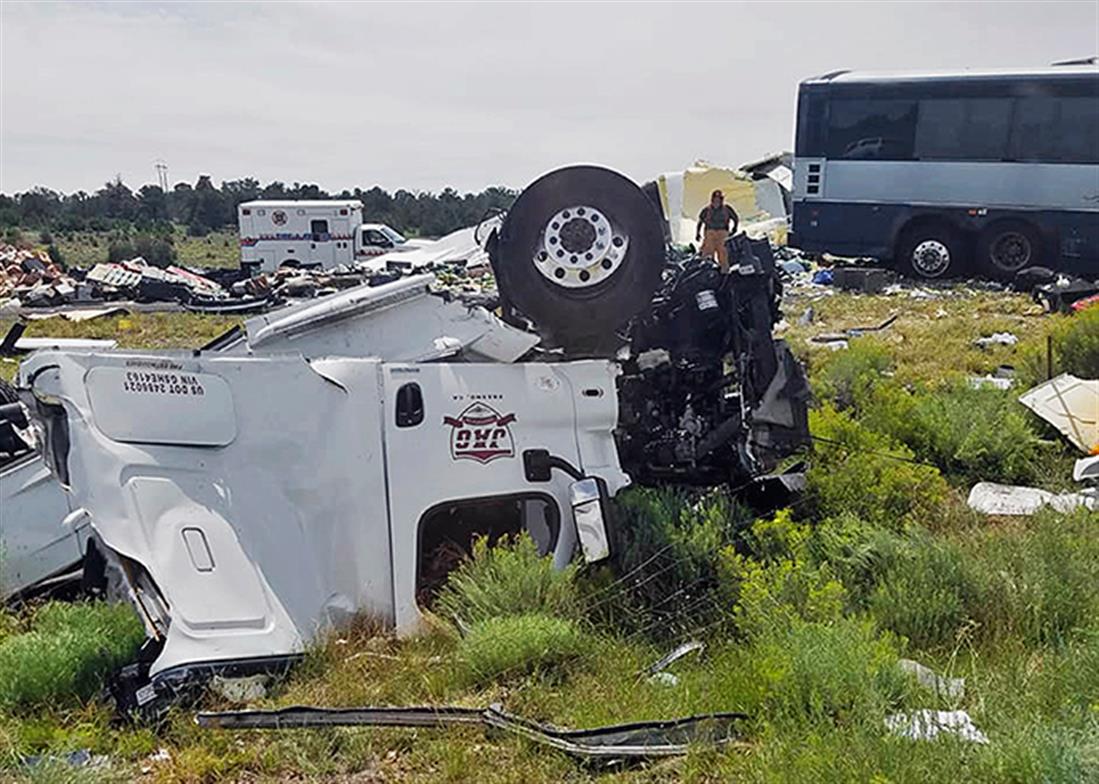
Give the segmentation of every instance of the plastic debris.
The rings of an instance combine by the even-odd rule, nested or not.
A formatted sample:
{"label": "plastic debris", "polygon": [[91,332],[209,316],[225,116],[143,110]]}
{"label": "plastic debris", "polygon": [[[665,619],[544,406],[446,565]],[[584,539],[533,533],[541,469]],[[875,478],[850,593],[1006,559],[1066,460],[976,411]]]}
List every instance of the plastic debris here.
{"label": "plastic debris", "polygon": [[1078,459],[1074,464],[1073,477],[1074,481],[1081,482],[1092,481],[1099,482],[1099,455],[1092,456]]}
{"label": "plastic debris", "polygon": [[953,700],[963,698],[965,691],[965,679],[941,676],[933,670],[914,660],[902,658],[897,662],[901,670],[914,676],[920,685],[931,690],[941,697]]}
{"label": "plastic debris", "polygon": [[938,711],[927,709],[922,709],[909,713],[898,713],[886,717],[885,724],[888,730],[896,735],[914,740],[932,740],[942,733],[954,735],[964,740],[980,744],[989,744],[989,738],[977,728],[966,711]]}
{"label": "plastic debris", "polygon": [[1014,334],[1006,332],[994,333],[992,335],[979,338],[974,341],[975,345],[987,349],[994,345],[1009,346],[1017,345],[1018,339]]}
{"label": "plastic debris", "polygon": [[1061,512],[1070,512],[1078,508],[1096,509],[1099,505],[1099,494],[1090,489],[1075,493],[1057,494],[1035,488],[999,484],[988,482],[978,482],[970,491],[967,503],[972,509],[989,515],[1012,516],[1030,516],[1047,505]]}
{"label": "plastic debris", "polygon": [[675,674],[668,672],[658,672],[648,677],[647,681],[653,684],[671,687],[677,686],[679,682],[679,678]]}
{"label": "plastic debris", "polygon": [[1063,374],[1027,391],[1018,399],[1022,404],[1055,427],[1073,444],[1085,454],[1099,454],[1099,380],[1083,380],[1069,374]]}

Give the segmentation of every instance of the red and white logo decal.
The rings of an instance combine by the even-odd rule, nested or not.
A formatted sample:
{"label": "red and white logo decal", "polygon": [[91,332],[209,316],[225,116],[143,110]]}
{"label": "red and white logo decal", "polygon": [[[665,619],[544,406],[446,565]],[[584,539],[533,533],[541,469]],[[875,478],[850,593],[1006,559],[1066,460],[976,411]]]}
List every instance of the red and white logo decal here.
{"label": "red and white logo decal", "polygon": [[443,424],[451,426],[450,449],[453,460],[470,459],[484,464],[496,459],[514,456],[514,444],[510,428],[515,419],[514,414],[502,415],[490,406],[480,402],[474,402],[456,417],[444,416]]}

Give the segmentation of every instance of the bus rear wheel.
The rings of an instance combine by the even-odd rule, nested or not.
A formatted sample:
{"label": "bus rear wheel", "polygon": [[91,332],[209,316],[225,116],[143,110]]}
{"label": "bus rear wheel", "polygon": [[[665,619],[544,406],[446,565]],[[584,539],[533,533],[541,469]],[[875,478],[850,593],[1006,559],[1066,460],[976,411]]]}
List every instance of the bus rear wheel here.
{"label": "bus rear wheel", "polygon": [[995,278],[1010,278],[1024,268],[1042,264],[1041,239],[1036,229],[1025,221],[1013,220],[1001,222],[989,227],[980,236],[977,247],[977,258],[982,271]]}
{"label": "bus rear wheel", "polygon": [[963,266],[962,256],[964,245],[957,231],[944,223],[926,223],[907,229],[903,234],[899,243],[899,259],[901,270],[917,277],[928,279],[939,279],[958,274]]}

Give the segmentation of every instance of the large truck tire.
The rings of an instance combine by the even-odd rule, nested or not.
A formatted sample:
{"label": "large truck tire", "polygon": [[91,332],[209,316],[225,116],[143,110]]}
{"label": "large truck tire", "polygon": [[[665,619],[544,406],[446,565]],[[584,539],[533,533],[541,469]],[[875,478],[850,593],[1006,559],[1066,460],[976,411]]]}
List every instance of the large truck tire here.
{"label": "large truck tire", "polygon": [[650,302],[651,296],[660,283],[666,259],[662,216],[650,198],[633,182],[619,173],[597,166],[573,166],[547,173],[525,189],[510,209],[489,251],[506,315],[516,310],[554,343],[573,354],[599,354],[611,350],[615,333]]}

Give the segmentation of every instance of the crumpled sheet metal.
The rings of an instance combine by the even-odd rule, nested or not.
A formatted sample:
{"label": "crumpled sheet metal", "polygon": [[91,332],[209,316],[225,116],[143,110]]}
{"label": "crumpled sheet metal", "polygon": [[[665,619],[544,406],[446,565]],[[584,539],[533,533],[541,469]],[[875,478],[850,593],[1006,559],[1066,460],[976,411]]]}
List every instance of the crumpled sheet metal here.
{"label": "crumpled sheet metal", "polygon": [[694,744],[725,745],[735,742],[740,736],[736,725],[750,717],[741,713],[721,713],[692,716],[663,721],[641,722],[577,730],[560,728],[510,714],[495,704],[487,708],[429,707],[385,708],[381,707],[323,708],[297,706],[274,710],[203,712],[196,715],[195,720],[200,727],[228,729],[280,729],[343,726],[406,727],[446,727],[458,725],[479,725],[504,731],[589,761],[616,762],[683,755]]}

